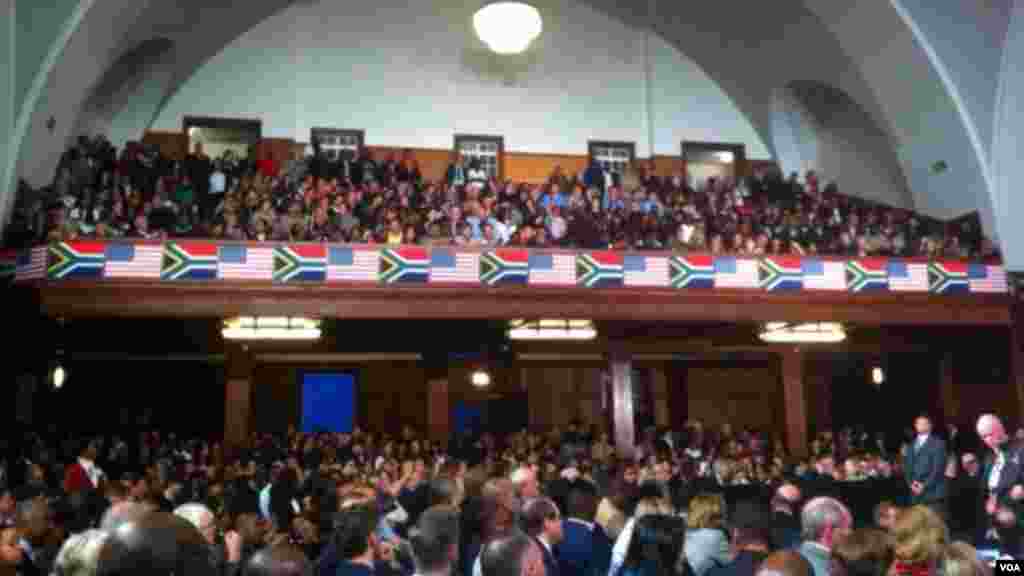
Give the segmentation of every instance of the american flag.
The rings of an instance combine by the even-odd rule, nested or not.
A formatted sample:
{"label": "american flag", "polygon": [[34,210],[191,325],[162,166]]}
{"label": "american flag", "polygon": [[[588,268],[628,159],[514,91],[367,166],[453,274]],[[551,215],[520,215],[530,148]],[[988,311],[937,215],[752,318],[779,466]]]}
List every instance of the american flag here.
{"label": "american flag", "polygon": [[669,266],[668,257],[660,256],[645,256],[626,254],[623,261],[624,273],[624,286],[666,287],[669,285]]}
{"label": "american flag", "polygon": [[576,285],[576,269],[575,254],[533,254],[529,255],[529,269],[528,284],[533,285],[549,285],[572,286]]}
{"label": "american flag", "polygon": [[113,243],[106,246],[106,259],[103,278],[125,278],[160,279],[163,253],[163,244],[133,244]]}
{"label": "american flag", "polygon": [[969,264],[968,269],[969,288],[971,293],[1005,293],[1009,292],[1009,288],[1006,271],[1003,266],[999,266],[980,264]]}
{"label": "american flag", "polygon": [[272,280],[274,268],[274,252],[272,247],[256,248],[241,245],[224,245],[219,247],[217,271],[217,278],[223,280]]}
{"label": "american flag", "polygon": [[19,254],[16,262],[15,281],[37,280],[46,278],[47,272],[48,246],[37,246],[28,251],[23,252]]}
{"label": "american flag", "polygon": [[340,282],[377,282],[380,264],[378,249],[356,249],[345,247],[330,247],[328,251],[327,276],[327,281]]}
{"label": "american flag", "polygon": [[847,291],[846,276],[846,263],[841,261],[826,261],[810,258],[804,258],[801,263],[803,275],[803,284],[804,290],[825,291]]}
{"label": "american flag", "polygon": [[758,261],[753,259],[740,259],[732,257],[716,257],[714,262],[715,276],[715,288],[759,288],[759,270]]}
{"label": "american flag", "polygon": [[928,269],[928,265],[924,263],[908,263],[897,261],[889,261],[888,266],[889,290],[899,292],[928,292],[930,287]]}
{"label": "american flag", "polygon": [[475,252],[461,252],[440,248],[436,248],[431,251],[431,259],[429,283],[465,283],[480,284],[480,254]]}

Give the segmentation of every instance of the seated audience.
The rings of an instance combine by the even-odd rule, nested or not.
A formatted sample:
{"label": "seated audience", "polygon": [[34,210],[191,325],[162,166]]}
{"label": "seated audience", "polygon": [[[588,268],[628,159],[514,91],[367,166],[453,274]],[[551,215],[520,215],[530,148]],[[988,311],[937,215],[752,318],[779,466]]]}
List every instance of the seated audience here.
{"label": "seated audience", "polygon": [[835,576],[886,576],[893,562],[894,554],[889,534],[883,530],[873,529],[860,529],[853,532],[835,544],[831,554],[831,573]]}
{"label": "seated audience", "polygon": [[949,542],[948,530],[942,519],[930,508],[919,505],[903,510],[897,517],[892,529],[892,535],[895,560],[892,572],[895,576],[917,576],[921,574],[933,574],[938,571],[942,557]]}

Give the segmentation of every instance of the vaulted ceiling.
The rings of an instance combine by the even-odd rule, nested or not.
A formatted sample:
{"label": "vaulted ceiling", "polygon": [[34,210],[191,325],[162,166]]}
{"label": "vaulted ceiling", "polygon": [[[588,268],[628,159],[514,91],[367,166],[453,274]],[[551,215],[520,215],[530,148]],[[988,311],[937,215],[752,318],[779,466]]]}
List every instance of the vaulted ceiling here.
{"label": "vaulted ceiling", "polygon": [[[933,3],[919,0],[776,0],[768,3],[745,0],[688,3],[671,0],[577,0],[632,26],[654,31],[694,61],[721,86],[773,150],[772,120],[774,95],[795,81],[826,85],[849,96],[887,136],[898,157],[917,209],[943,219],[979,209],[987,229],[994,231],[990,158],[1002,40],[1006,35],[1012,2],[1001,0],[943,3],[939,12]],[[17,173],[36,183],[48,180],[68,136],[115,115],[138,134],[151,124],[164,104],[202,64],[254,25],[292,5],[314,0],[77,0],[66,1],[73,24],[59,33],[23,108]],[[463,5],[467,20],[483,0],[430,0],[448,12]],[[947,173],[937,177],[929,167],[940,159],[952,167]],[[39,129],[51,116],[58,120],[54,133]]]}

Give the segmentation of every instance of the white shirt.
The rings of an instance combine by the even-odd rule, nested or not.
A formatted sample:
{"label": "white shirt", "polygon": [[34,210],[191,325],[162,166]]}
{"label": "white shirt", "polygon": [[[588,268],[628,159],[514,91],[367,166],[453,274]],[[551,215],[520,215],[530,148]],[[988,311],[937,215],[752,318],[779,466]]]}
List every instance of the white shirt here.
{"label": "white shirt", "polygon": [[915,449],[920,449],[924,444],[927,440],[929,436],[928,434],[922,434],[918,435],[915,443]]}
{"label": "white shirt", "polygon": [[612,551],[611,561],[608,576],[616,576],[625,560],[628,549],[631,542],[632,534],[635,524],[635,519],[631,517],[627,521],[615,542]]}
{"label": "white shirt", "polygon": [[210,194],[220,194],[224,193],[226,186],[226,177],[224,173],[218,170],[212,173],[210,177]]}
{"label": "white shirt", "polygon": [[588,522],[581,519],[575,518],[567,518],[567,521],[582,525],[586,527],[590,532],[593,532],[595,528],[595,524],[592,522]]}
{"label": "white shirt", "polygon": [[998,485],[1003,468],[1005,464],[1005,455],[1000,451],[997,455],[988,479],[988,486],[990,490],[994,490]]}
{"label": "white shirt", "polygon": [[102,478],[103,474],[102,470],[96,466],[94,462],[83,458],[79,458],[78,462],[85,472],[94,488],[98,487],[100,478]]}

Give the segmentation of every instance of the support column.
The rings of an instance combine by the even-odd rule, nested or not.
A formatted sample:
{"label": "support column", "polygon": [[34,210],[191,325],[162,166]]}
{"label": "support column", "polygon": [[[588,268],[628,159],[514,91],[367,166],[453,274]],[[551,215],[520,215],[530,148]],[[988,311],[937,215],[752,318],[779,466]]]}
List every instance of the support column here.
{"label": "support column", "polygon": [[783,389],[785,412],[786,434],[786,445],[790,455],[801,458],[807,455],[808,437],[807,397],[804,383],[804,352],[796,347],[782,349],[780,353],[781,359],[781,374]]}
{"label": "support column", "polygon": [[941,413],[943,420],[943,424],[948,427],[951,424],[956,424],[959,428],[959,403],[957,398],[955,385],[953,379],[953,353],[946,351],[940,360],[939,373],[939,386],[941,406]]}
{"label": "support column", "polygon": [[428,380],[428,399],[427,426],[431,440],[441,442],[444,447],[448,445],[451,430],[450,423],[449,384],[447,378]]}
{"label": "support column", "polygon": [[247,346],[230,343],[225,343],[225,400],[224,443],[227,456],[232,458],[249,437],[252,405],[253,360]]}
{"label": "support column", "polygon": [[684,423],[688,421],[688,367],[683,362],[674,362],[666,366],[668,381],[669,421],[674,429],[681,429]]}
{"label": "support column", "polygon": [[632,361],[629,355],[623,352],[615,352],[610,355],[611,397],[612,419],[616,450],[619,456],[625,458],[631,458],[634,454],[636,438],[634,405],[633,400]]}

